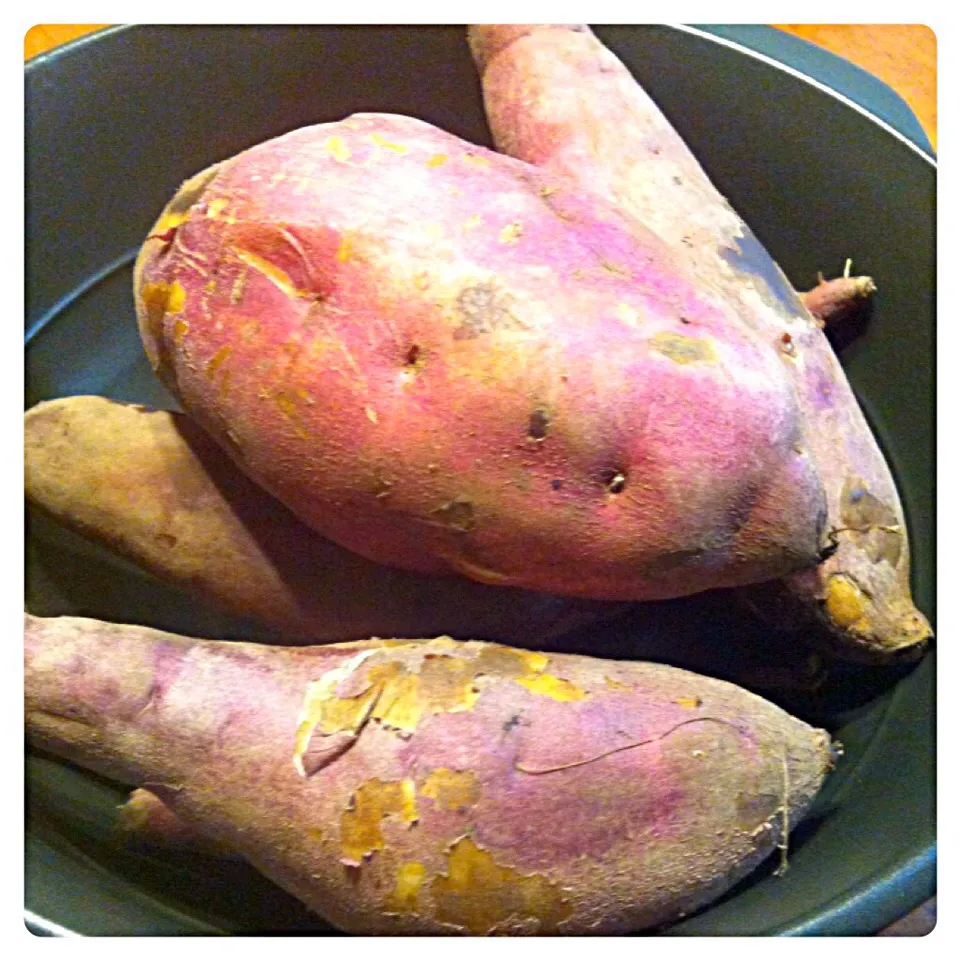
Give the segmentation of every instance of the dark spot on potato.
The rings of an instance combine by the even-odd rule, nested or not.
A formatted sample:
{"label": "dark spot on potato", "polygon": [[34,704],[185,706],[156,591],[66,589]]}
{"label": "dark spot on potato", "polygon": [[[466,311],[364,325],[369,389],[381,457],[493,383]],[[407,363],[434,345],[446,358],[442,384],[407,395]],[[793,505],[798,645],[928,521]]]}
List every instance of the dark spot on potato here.
{"label": "dark spot on potato", "polygon": [[511,313],[511,296],[489,283],[480,283],[462,289],[456,299],[456,303],[461,322],[454,332],[454,339],[471,339],[501,329],[517,329],[523,326]]}
{"label": "dark spot on potato", "polygon": [[554,491],[560,490],[562,486],[562,480],[558,479],[553,479],[551,482],[551,486]]}
{"label": "dark spot on potato", "polygon": [[790,333],[788,332],[784,332],[779,339],[779,344],[782,352],[789,356],[795,356],[797,352],[796,350],[796,346]]}
{"label": "dark spot on potato", "polygon": [[894,510],[869,491],[861,479],[852,478],[847,480],[842,495],[841,519],[845,526],[861,528],[873,525],[888,526],[898,525],[899,521]]}
{"label": "dark spot on potato", "polygon": [[623,492],[626,485],[626,476],[625,472],[619,469],[609,470],[604,479],[604,484],[608,492],[615,495]]}
{"label": "dark spot on potato", "polygon": [[446,527],[465,533],[474,529],[476,525],[476,518],[473,503],[469,498],[461,495],[432,511],[432,515],[436,521]]}
{"label": "dark spot on potato", "polygon": [[550,418],[546,410],[539,408],[530,413],[527,434],[530,439],[538,442],[545,439],[547,435],[550,423]]}
{"label": "dark spot on potato", "polygon": [[157,539],[164,547],[173,548],[177,545],[178,540],[176,536],[168,533],[161,533],[157,535]]}
{"label": "dark spot on potato", "polygon": [[[502,730],[504,734],[508,734],[523,722],[521,713],[518,713],[511,716],[502,726]],[[529,720],[525,723],[529,724]]]}
{"label": "dark spot on potato", "polygon": [[707,553],[707,549],[703,547],[695,547],[672,551],[662,554],[657,563],[658,568],[665,571],[695,563],[701,559]]}
{"label": "dark spot on potato", "polygon": [[673,183],[678,186],[682,185],[682,178],[675,174],[672,178]]}
{"label": "dark spot on potato", "polygon": [[409,367],[419,367],[421,363],[421,348],[417,343],[410,346],[405,355],[404,360],[405,365]]}
{"label": "dark spot on potato", "polygon": [[746,485],[730,503],[725,511],[725,517],[731,536],[736,536],[748,523],[754,510],[761,491],[758,483],[751,483]]}

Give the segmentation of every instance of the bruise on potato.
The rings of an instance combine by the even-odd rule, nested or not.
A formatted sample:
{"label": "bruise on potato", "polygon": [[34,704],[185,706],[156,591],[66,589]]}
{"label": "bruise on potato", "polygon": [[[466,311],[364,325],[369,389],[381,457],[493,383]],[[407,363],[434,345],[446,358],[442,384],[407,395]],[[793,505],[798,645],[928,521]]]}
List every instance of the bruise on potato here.
{"label": "bruise on potato", "polygon": [[[808,808],[834,758],[829,737],[733,685],[665,666],[525,651],[472,641],[370,641],[304,648],[193,640],[145,628],[74,618],[25,618],[26,727],[31,744],[127,782],[139,782],[188,828],[244,858],[338,928],[362,934],[617,934],[667,922],[719,895],[774,851]],[[399,683],[417,719],[406,726],[392,722],[389,710],[352,712],[357,697],[371,690],[386,700]],[[348,734],[351,742],[311,768],[296,762],[305,717],[316,717],[306,744]],[[467,697],[451,695],[467,677],[474,691]],[[523,682],[555,677],[558,685]]]}

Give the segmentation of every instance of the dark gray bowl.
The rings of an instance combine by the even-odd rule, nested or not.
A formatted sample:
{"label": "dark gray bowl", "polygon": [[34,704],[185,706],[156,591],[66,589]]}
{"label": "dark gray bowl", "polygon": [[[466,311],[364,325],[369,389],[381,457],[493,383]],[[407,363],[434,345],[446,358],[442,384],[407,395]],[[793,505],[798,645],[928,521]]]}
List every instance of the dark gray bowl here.
{"label": "dark gray bowl", "polygon": [[[26,68],[27,146],[27,405],[57,396],[97,392],[120,400],[172,405],[145,363],[133,318],[131,266],[135,251],[162,205],[186,176],[249,145],[298,126],[365,110],[412,114],[475,142],[489,143],[478,84],[460,29],[385,27],[133,27],[108,30],[32,61]],[[714,178],[799,288],[813,285],[818,270],[838,272],[849,255],[882,289],[868,332],[842,354],[846,369],[896,473],[912,533],[916,600],[927,615],[934,615],[934,164],[924,152],[872,115],[780,66],[706,32],[669,27],[610,27],[597,30],[664,108]],[[790,871],[780,879],[764,867],[713,907],[668,929],[668,935],[865,934],[874,932],[934,892],[934,666],[932,653],[904,678],[833,712],[828,723],[847,751],[809,818],[794,837]],[[30,929],[98,934],[328,932],[295,901],[245,866],[181,854],[152,855],[123,846],[112,831],[113,808],[125,798],[122,788],[43,756],[30,756],[27,768],[26,904]],[[250,625],[228,620],[33,517],[27,541],[28,609],[41,615],[77,614],[144,623],[205,636],[250,636]],[[852,85],[884,98],[890,91],[854,75]],[[811,54],[809,59],[851,83],[851,73]],[[886,97],[888,120],[901,108]],[[786,52],[803,61],[803,46]]]}

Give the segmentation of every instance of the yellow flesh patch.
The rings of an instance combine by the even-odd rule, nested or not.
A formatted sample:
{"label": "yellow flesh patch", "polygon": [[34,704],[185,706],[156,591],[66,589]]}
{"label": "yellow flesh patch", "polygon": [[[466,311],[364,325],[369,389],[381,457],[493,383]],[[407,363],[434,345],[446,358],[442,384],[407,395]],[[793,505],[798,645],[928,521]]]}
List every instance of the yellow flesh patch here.
{"label": "yellow flesh patch", "polygon": [[621,302],[617,306],[617,314],[620,319],[631,327],[636,328],[640,326],[641,318],[639,312],[628,304]]}
{"label": "yellow flesh patch", "polygon": [[217,371],[229,357],[231,353],[231,347],[225,346],[219,349],[209,361],[206,368],[207,375],[211,378],[215,376]]}
{"label": "yellow flesh patch", "polygon": [[559,702],[567,702],[583,700],[587,695],[581,688],[567,680],[549,674],[545,673],[532,677],[518,679],[516,682],[523,686],[531,692],[537,695],[549,697]]}
{"label": "yellow flesh patch", "polygon": [[172,335],[175,344],[180,345],[189,330],[189,324],[181,318],[177,318],[173,324]]}
{"label": "yellow flesh patch", "polygon": [[252,269],[263,275],[288,296],[300,298],[310,296],[309,292],[300,289],[295,286],[287,273],[268,260],[242,248],[232,247],[232,252],[244,263]]}
{"label": "yellow flesh patch", "polygon": [[438,656],[431,659],[425,659],[418,674],[408,673],[396,663],[371,668],[368,675],[381,685],[381,695],[372,713],[373,717],[389,727],[405,733],[413,733],[424,715],[459,712],[472,709],[478,699],[480,691],[474,684],[475,669],[470,661],[446,656]]}
{"label": "yellow flesh patch", "polygon": [[368,718],[380,690],[372,686],[353,697],[341,698],[336,695],[337,687],[355,672],[364,661],[376,651],[367,649],[347,660],[338,667],[328,671],[319,679],[308,684],[298,720],[298,724],[294,739],[293,763],[299,774],[305,776],[303,760],[314,731],[319,725],[323,734],[345,733],[356,735]]}
{"label": "yellow flesh patch", "polygon": [[482,221],[482,217],[478,214],[471,217],[463,223],[462,228],[466,231],[472,230],[479,226]]}
{"label": "yellow flesh patch", "polygon": [[504,244],[512,245],[517,243],[523,232],[522,224],[518,222],[513,222],[502,229],[499,235],[499,241]]}
{"label": "yellow flesh patch", "polygon": [[[411,733],[415,731],[424,712],[419,696],[419,678],[414,674],[402,672],[398,670],[396,675],[381,681],[381,695],[371,716],[388,727],[402,732]],[[375,673],[375,668],[370,673]]]}
{"label": "yellow flesh patch", "polygon": [[[574,683],[544,672],[550,660],[543,654],[494,645],[483,645],[477,657],[459,656],[458,643],[446,637],[428,641],[383,642],[382,647],[365,650],[307,686],[295,737],[293,762],[301,776],[306,776],[303,759],[316,729],[324,735],[345,734],[357,736],[368,721],[373,720],[403,735],[414,734],[423,718],[431,715],[472,710],[481,696],[483,677],[501,681],[515,680],[532,693],[563,702],[583,700],[589,695]],[[404,662],[393,660],[369,664],[352,687],[357,692],[341,696],[336,690],[360,670],[363,661],[378,651],[391,648],[427,648],[414,673]],[[460,782],[471,775],[458,775]]]}
{"label": "yellow flesh patch", "polygon": [[206,215],[208,218],[217,220],[222,219],[226,222],[231,223],[235,223],[235,218],[228,216],[221,216],[228,205],[229,201],[225,198],[218,198],[211,201],[207,206]]}
{"label": "yellow flesh patch", "polygon": [[831,619],[840,626],[847,628],[861,625],[861,621],[865,621],[866,607],[862,590],[850,579],[842,575],[834,575],[828,583],[826,593],[826,601],[827,611]]}
{"label": "yellow flesh patch", "polygon": [[362,783],[351,798],[351,806],[342,814],[340,835],[342,856],[345,861],[358,864],[385,845],[381,821],[387,817],[396,817],[409,826],[418,820],[415,795],[415,783],[411,780],[385,781],[375,778]]}
{"label": "yellow flesh patch", "polygon": [[376,144],[381,147],[402,155],[408,153],[410,148],[404,145],[392,142],[387,140],[379,134],[373,134],[368,138]]}
{"label": "yellow flesh patch", "polygon": [[671,333],[659,333],[651,339],[651,346],[657,352],[679,364],[687,364],[695,362],[715,362],[716,356],[713,346],[710,342]]}
{"label": "yellow flesh patch", "polygon": [[445,768],[439,768],[431,772],[421,786],[420,791],[423,796],[433,799],[439,809],[446,810],[458,810],[472,806],[479,797],[479,784],[476,774],[471,771],[458,771]]}
{"label": "yellow flesh patch", "polygon": [[525,875],[514,869],[497,864],[492,855],[478,846],[472,838],[464,837],[454,843],[449,852],[447,874],[436,877],[430,887],[436,906],[436,919],[468,930],[475,935],[485,935],[506,921],[539,920],[541,933],[556,933],[560,923],[571,916],[573,909],[556,885],[540,875]]}
{"label": "yellow flesh patch", "polygon": [[430,157],[427,162],[427,166],[431,168],[436,168],[446,163],[449,159],[447,155],[443,154],[437,154]]}
{"label": "yellow flesh patch", "polygon": [[141,298],[152,317],[157,316],[161,317],[166,314],[177,314],[183,311],[186,299],[186,294],[182,285],[177,280],[171,283],[161,282],[146,283],[141,290]]}
{"label": "yellow flesh patch", "polygon": [[350,159],[351,152],[342,138],[338,136],[331,136],[324,142],[324,149],[331,157],[339,162],[344,163]]}
{"label": "yellow flesh patch", "polygon": [[162,234],[171,229],[177,228],[188,219],[188,212],[169,212],[163,214],[153,229],[152,233],[157,234]]}
{"label": "yellow flesh patch", "polygon": [[347,262],[350,258],[352,251],[352,240],[349,233],[344,232],[341,236],[336,255],[336,259],[340,262]]}
{"label": "yellow flesh patch", "polygon": [[549,658],[544,654],[491,644],[484,647],[480,653],[473,661],[476,673],[485,673],[499,678],[514,679],[542,672],[549,662]]}
{"label": "yellow flesh patch", "polygon": [[395,886],[386,903],[386,909],[390,912],[401,913],[411,913],[416,911],[419,893],[426,877],[426,869],[420,862],[410,861],[402,864],[398,870]]}

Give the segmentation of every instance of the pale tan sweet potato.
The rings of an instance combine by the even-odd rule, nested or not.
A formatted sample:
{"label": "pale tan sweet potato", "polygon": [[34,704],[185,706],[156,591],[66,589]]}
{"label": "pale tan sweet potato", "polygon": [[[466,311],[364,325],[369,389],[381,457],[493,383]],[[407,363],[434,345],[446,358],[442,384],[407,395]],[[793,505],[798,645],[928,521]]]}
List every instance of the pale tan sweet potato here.
{"label": "pale tan sweet potato", "polygon": [[189,591],[230,612],[258,620],[276,630],[280,640],[314,643],[381,636],[451,635],[493,640],[534,643],[583,624],[615,616],[623,606],[484,585],[459,577],[426,577],[373,563],[319,536],[240,472],[211,439],[184,415],[90,396],[77,396],[40,403],[24,415],[26,501],[67,527],[110,549],[164,580]]}
{"label": "pale tan sweet potato", "polygon": [[[773,591],[790,605],[795,621],[817,622],[838,651],[852,657],[879,658],[920,654],[932,630],[910,597],[908,536],[895,482],[822,328],[750,230],[718,191],[662,112],[613,53],[584,25],[472,25],[468,38],[482,76],[486,109],[498,148],[612,201],[644,231],[651,230],[667,243],[698,283],[735,308],[740,318],[777,352],[798,404],[798,444],[812,456],[826,493],[828,557],[820,564],[788,575],[776,591],[766,587],[755,593],[762,608]],[[848,278],[809,292],[804,299],[822,322],[870,291],[873,284]]]}
{"label": "pale tan sweet potato", "polygon": [[26,726],[30,743],[126,783],[139,783],[162,801],[185,826],[241,856],[342,930],[371,934],[617,934],[665,923],[714,899],[777,849],[808,808],[835,756],[829,737],[741,688],[665,666],[536,653],[483,643],[450,641],[374,641],[305,648],[193,640],[143,628],[75,618],[26,618]]}

